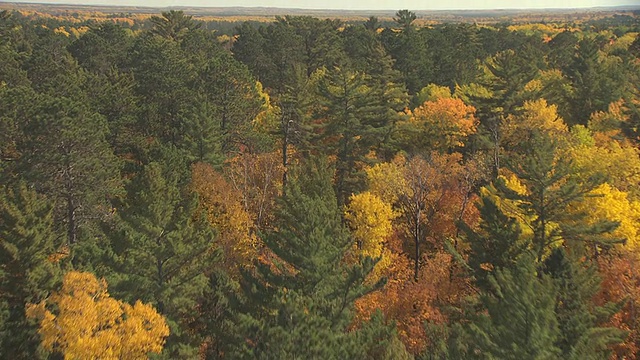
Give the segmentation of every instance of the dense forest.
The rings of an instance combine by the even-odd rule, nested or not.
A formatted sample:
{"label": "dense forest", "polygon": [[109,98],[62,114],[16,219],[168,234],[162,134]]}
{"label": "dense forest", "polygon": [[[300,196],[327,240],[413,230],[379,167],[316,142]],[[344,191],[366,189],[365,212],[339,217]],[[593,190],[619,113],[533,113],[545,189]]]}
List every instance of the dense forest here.
{"label": "dense forest", "polygon": [[78,22],[5,10],[0,15],[0,359],[537,359],[640,359],[640,14],[631,14],[560,23],[458,23],[418,24],[416,13],[400,9],[392,21],[348,22],[304,16],[283,16],[269,22],[237,22],[228,34],[179,10],[139,19]]}

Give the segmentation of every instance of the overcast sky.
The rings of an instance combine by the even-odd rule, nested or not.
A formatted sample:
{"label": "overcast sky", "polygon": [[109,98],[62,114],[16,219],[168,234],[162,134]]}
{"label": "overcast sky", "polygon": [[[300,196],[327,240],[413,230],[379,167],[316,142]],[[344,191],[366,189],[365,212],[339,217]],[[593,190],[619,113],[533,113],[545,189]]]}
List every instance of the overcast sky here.
{"label": "overcast sky", "polygon": [[634,5],[640,5],[640,0],[522,0],[518,1],[510,0],[441,0],[437,1],[419,0],[299,0],[295,1],[291,0],[185,0],[181,1],[171,0],[28,0],[14,0],[11,2],[31,2],[100,5],[167,7],[172,6],[203,6],[220,7],[229,6],[294,8],[317,9],[379,10],[396,10],[400,9],[421,10],[466,9],[511,9],[518,8],[522,9],[533,8],[579,8],[605,6]]}

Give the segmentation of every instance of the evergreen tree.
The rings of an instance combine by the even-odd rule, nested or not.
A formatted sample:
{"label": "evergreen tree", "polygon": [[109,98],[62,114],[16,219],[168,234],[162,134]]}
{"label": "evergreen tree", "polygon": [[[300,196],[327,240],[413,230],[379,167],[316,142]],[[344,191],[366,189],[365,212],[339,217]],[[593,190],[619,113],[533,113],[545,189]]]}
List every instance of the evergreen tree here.
{"label": "evergreen tree", "polygon": [[388,53],[394,60],[394,68],[402,74],[402,80],[410,94],[415,94],[426,85],[432,82],[433,67],[433,58],[427,46],[426,32],[422,29],[418,31],[413,24],[416,17],[415,13],[407,10],[401,10],[396,13],[396,21],[401,28],[400,33],[388,28],[381,33],[381,41]]}
{"label": "evergreen tree", "polygon": [[378,319],[354,329],[348,329],[352,324],[353,303],[358,298],[382,286],[384,280],[369,286],[363,283],[377,261],[366,257],[361,263],[351,266],[344,263],[343,258],[351,242],[341,221],[340,214],[331,185],[331,173],[327,171],[325,163],[311,165],[296,170],[290,180],[286,196],[282,200],[275,230],[263,236],[265,243],[277,259],[271,264],[257,264],[255,274],[247,269],[242,291],[247,299],[238,317],[240,331],[231,353],[231,358],[271,359],[276,358],[299,359],[327,359],[364,358],[378,348],[386,346],[386,341],[392,337],[392,331]]}
{"label": "evergreen tree", "polygon": [[171,10],[167,12],[162,12],[162,17],[154,16],[151,17],[150,21],[153,25],[151,32],[164,38],[179,42],[189,31],[193,31],[199,28],[201,24],[193,20],[191,15],[187,15],[182,11]]}
{"label": "evergreen tree", "polygon": [[132,37],[128,36],[126,31],[122,26],[109,22],[103,22],[88,31],[68,47],[69,51],[82,67],[94,73],[105,75],[113,70],[122,68],[126,61],[127,57],[127,53],[131,47],[132,41]]}
{"label": "evergreen tree", "polygon": [[272,77],[270,73],[275,66],[269,55],[265,50],[268,42],[263,35],[264,27],[256,28],[256,26],[248,22],[245,22],[235,28],[235,32],[237,37],[236,41],[234,41],[232,50],[234,58],[248,67],[254,77],[266,86],[270,87],[274,85],[271,81]]}
{"label": "evergreen tree", "polygon": [[[226,153],[236,150],[239,144],[246,145],[247,132],[251,129],[250,125],[260,110],[260,100],[256,85],[247,68],[226,53],[221,53],[210,59],[199,73],[198,86],[210,112],[209,116],[217,122],[217,130],[220,135],[222,148]],[[192,124],[182,122],[184,129],[189,131]],[[209,133],[202,136],[213,136]]]}
{"label": "evergreen tree", "polygon": [[115,260],[111,283],[119,297],[132,301],[138,299],[151,304],[162,314],[166,316],[171,332],[164,352],[169,358],[194,356],[202,339],[187,332],[187,327],[197,303],[207,287],[207,277],[205,271],[215,264],[217,255],[213,242],[214,236],[203,214],[196,214],[197,200],[187,189],[186,167],[184,161],[177,159],[183,155],[170,149],[160,156],[165,159],[162,163],[152,162],[145,166],[143,171],[132,184],[128,204],[119,211],[121,220],[119,226],[111,232],[112,244]]}
{"label": "evergreen tree", "polygon": [[345,204],[349,196],[362,188],[364,181],[364,175],[360,169],[370,151],[379,147],[388,134],[392,121],[387,110],[391,102],[382,102],[383,98],[377,95],[378,87],[372,87],[370,83],[370,77],[362,73],[354,72],[341,68],[334,68],[322,80],[319,86],[319,94],[322,107],[314,117],[321,120],[320,146],[328,155],[336,155],[336,192],[339,205]]}
{"label": "evergreen tree", "polygon": [[188,157],[190,161],[206,162],[213,165],[219,165],[223,162],[222,141],[223,136],[218,122],[215,116],[215,112],[209,100],[199,96],[200,101],[197,101],[194,107],[185,110],[181,115],[185,120],[181,121],[185,124],[185,131],[182,142],[180,145],[188,153]]}
{"label": "evergreen tree", "polygon": [[555,304],[555,312],[559,327],[559,335],[556,341],[556,345],[562,352],[562,358],[575,360],[584,359],[605,359],[610,357],[608,346],[622,342],[626,337],[626,332],[616,328],[598,326],[608,320],[619,308],[613,304],[608,304],[602,307],[596,307],[592,301],[600,286],[595,267],[572,257],[564,248],[556,248],[544,262],[543,269],[552,279],[556,286],[557,292]]}
{"label": "evergreen tree", "polygon": [[621,98],[624,94],[624,89],[627,83],[627,76],[617,59],[601,54],[599,46],[595,39],[586,38],[579,41],[572,61],[563,69],[573,84],[573,95],[571,99],[573,117],[566,120],[571,124],[581,124],[586,125],[592,113],[599,111],[606,111],[609,104]]}
{"label": "evergreen tree", "polygon": [[312,148],[310,141],[313,137],[312,133],[314,128],[311,123],[311,117],[309,113],[315,98],[316,80],[320,75],[320,73],[308,80],[301,70],[298,70],[295,83],[290,86],[287,86],[285,91],[279,95],[276,101],[280,110],[280,123],[277,130],[273,131],[280,139],[282,158],[282,165],[284,169],[282,182],[283,188],[283,192],[286,192],[288,173],[288,168],[291,162],[289,154],[291,151],[291,145],[300,150],[307,151]]}
{"label": "evergreen tree", "polygon": [[549,277],[536,274],[534,258],[531,254],[522,256],[513,267],[497,270],[489,279],[493,291],[480,293],[480,301],[487,314],[480,313],[468,325],[467,330],[472,342],[463,358],[530,360],[558,359],[562,353],[555,344],[559,335],[558,324],[554,313],[555,299],[555,291],[553,282]]}
{"label": "evergreen tree", "polygon": [[479,230],[475,230],[463,223],[459,224],[465,234],[470,247],[467,262],[474,276],[476,285],[483,291],[490,291],[490,276],[498,270],[512,268],[516,263],[518,258],[525,250],[527,245],[521,238],[522,233],[516,219],[506,216],[489,196],[483,196],[478,206],[481,220]]}
{"label": "evergreen tree", "polygon": [[579,40],[575,32],[566,30],[556,35],[548,44],[549,50],[548,61],[551,68],[559,69],[563,68],[566,64],[570,64],[573,60],[574,52]]}
{"label": "evergreen tree", "polygon": [[140,107],[138,114],[137,128],[143,136],[156,138],[162,141],[176,145],[180,142],[184,129],[179,114],[186,108],[191,107],[195,89],[190,86],[197,74],[195,70],[189,63],[186,55],[179,45],[175,41],[146,33],[137,37],[129,53],[129,58],[127,64],[136,80],[135,92],[140,98]]}
{"label": "evergreen tree", "polygon": [[[307,70],[304,65],[306,63],[304,38],[296,32],[294,28],[288,24],[286,20],[281,18],[277,18],[278,21],[264,28],[261,34],[264,39],[263,47],[260,51],[264,52],[268,60],[261,63],[260,66],[253,70],[265,87],[273,90],[276,95],[286,90],[286,86],[294,84],[298,73],[298,69]],[[244,39],[243,41],[251,41],[248,39]],[[278,44],[278,46],[271,46],[274,44]],[[257,58],[262,60],[262,56]]]}
{"label": "evergreen tree", "polygon": [[[18,165],[26,180],[33,184],[38,191],[43,193],[55,202],[54,218],[57,225],[66,228],[66,243],[73,246],[91,238],[89,234],[95,231],[99,221],[109,214],[110,208],[108,201],[120,194],[119,161],[114,155],[106,139],[108,131],[104,118],[76,99],[51,97],[46,95],[40,95],[32,99],[31,110],[27,115],[33,115],[21,123],[25,137],[19,141],[18,148],[22,153]],[[76,263],[84,263],[91,259],[78,258]]]}
{"label": "evergreen tree", "polygon": [[28,359],[37,358],[39,337],[36,331],[37,327],[26,319],[25,305],[29,303],[40,303],[54,287],[59,279],[60,272],[58,261],[54,256],[57,250],[59,238],[53,227],[53,208],[45,198],[27,187],[25,183],[20,183],[14,188],[2,188],[0,195],[0,305],[2,309],[2,318],[0,322],[0,357],[8,359]]}
{"label": "evergreen tree", "polygon": [[406,9],[404,9],[396,12],[395,16],[393,20],[403,29],[406,30],[410,28],[415,20],[417,19],[417,17],[415,13]]}
{"label": "evergreen tree", "polygon": [[445,24],[427,32],[428,45],[433,54],[433,83],[440,84],[453,89],[457,86],[475,82],[480,74],[481,69],[478,65],[479,61],[487,57],[487,54],[483,51],[479,36],[479,26],[463,23],[460,24]]}
{"label": "evergreen tree", "polygon": [[304,60],[302,66],[306,72],[306,76],[309,77],[317,70],[323,68],[331,68],[342,62],[344,58],[344,54],[342,40],[339,29],[343,26],[342,22],[337,19],[320,19],[309,16],[286,16],[283,18],[277,18],[277,21],[283,23],[292,28],[295,32],[302,40],[302,56]]}
{"label": "evergreen tree", "polygon": [[586,225],[585,220],[586,214],[568,211],[570,205],[581,200],[592,190],[604,182],[604,176],[598,173],[586,179],[578,179],[571,160],[560,156],[557,142],[546,135],[534,130],[530,135],[529,139],[522,143],[523,154],[512,154],[507,161],[507,168],[514,173],[526,190],[522,193],[509,188],[503,178],[498,179],[495,183],[499,196],[516,202],[526,221],[533,231],[531,246],[537,256],[537,261],[541,262],[551,246],[565,240],[573,245],[582,243],[581,246],[594,246],[596,253],[599,246],[612,246],[612,241],[605,241],[601,235],[611,232],[617,227],[617,223],[605,219],[593,225]]}

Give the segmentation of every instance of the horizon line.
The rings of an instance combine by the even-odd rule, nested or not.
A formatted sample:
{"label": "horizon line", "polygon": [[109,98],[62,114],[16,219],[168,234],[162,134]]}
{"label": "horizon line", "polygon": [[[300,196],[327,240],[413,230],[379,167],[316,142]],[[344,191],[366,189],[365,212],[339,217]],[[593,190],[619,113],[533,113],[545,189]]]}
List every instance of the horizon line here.
{"label": "horizon line", "polygon": [[[103,7],[114,8],[133,8],[156,9],[262,9],[285,10],[310,11],[336,11],[359,12],[391,12],[401,10],[399,9],[356,9],[334,8],[308,8],[294,7],[262,6],[224,5],[218,6],[196,5],[169,5],[167,6],[139,5],[95,4],[74,3],[61,1],[46,2],[28,1],[12,1],[0,0],[0,3],[11,4],[18,6],[23,5],[65,6]],[[472,12],[479,11],[520,11],[571,10],[596,10],[619,9],[640,10],[640,4],[622,4],[620,5],[610,5],[562,7],[521,7],[471,8],[428,9],[408,9],[414,12],[435,12],[458,11],[468,11]]]}

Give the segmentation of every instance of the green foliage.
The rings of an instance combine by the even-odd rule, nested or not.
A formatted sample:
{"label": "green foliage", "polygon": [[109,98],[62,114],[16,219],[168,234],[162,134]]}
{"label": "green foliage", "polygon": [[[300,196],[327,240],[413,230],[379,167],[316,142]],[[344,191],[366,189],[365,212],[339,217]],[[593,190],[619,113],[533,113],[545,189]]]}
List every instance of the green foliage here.
{"label": "green foliage", "polygon": [[586,38],[578,42],[577,47],[573,60],[565,70],[574,88],[574,93],[571,99],[573,107],[573,118],[567,119],[572,124],[586,124],[591,114],[597,111],[605,111],[610,103],[617,100],[624,95],[624,90],[627,79],[619,58],[600,54],[599,47],[595,39]]}
{"label": "green foliage", "polygon": [[370,79],[367,75],[341,68],[335,68],[326,74],[319,84],[319,100],[322,106],[320,110],[314,117],[321,121],[320,145],[326,154],[336,156],[336,192],[339,204],[345,204],[350,194],[362,189],[364,180],[361,168],[366,155],[381,144],[390,130],[392,120],[386,110],[387,103],[378,94],[381,89],[370,85]]}
{"label": "green foliage", "polygon": [[470,249],[467,262],[473,273],[476,285],[484,291],[490,291],[490,276],[498,270],[512,268],[525,250],[526,244],[522,240],[520,227],[516,219],[506,216],[489,196],[483,196],[477,206],[480,212],[481,221],[478,231],[463,223],[459,224],[466,236]]}
{"label": "green foliage", "polygon": [[484,47],[480,35],[481,28],[476,25],[464,23],[458,24],[446,24],[440,25],[429,32],[427,39],[430,51],[433,53],[433,82],[447,87],[452,89],[456,86],[472,83],[481,75],[480,63],[490,54]]}
{"label": "green foliage", "polygon": [[71,44],[69,46],[69,51],[82,67],[98,74],[108,74],[112,69],[122,67],[126,60],[127,55],[132,43],[132,39],[122,27],[111,22],[104,22],[93,28]]}
{"label": "green foliage", "polygon": [[331,185],[331,172],[326,170],[326,163],[315,163],[303,167],[294,172],[278,213],[278,223],[274,231],[263,236],[265,243],[275,256],[272,264],[257,264],[255,274],[247,270],[243,291],[248,300],[238,317],[240,341],[233,344],[232,358],[307,358],[318,359],[363,358],[369,351],[373,351],[392,335],[391,330],[379,319],[363,325],[360,329],[348,330],[351,324],[354,301],[381,286],[384,280],[371,286],[364,286],[365,277],[373,270],[376,260],[366,258],[356,265],[347,265],[342,261],[351,242],[341,222],[340,214]]}
{"label": "green foliage", "polygon": [[571,204],[580,201],[592,190],[604,182],[604,176],[598,172],[586,179],[579,179],[576,175],[572,160],[559,156],[557,143],[549,137],[536,131],[530,134],[530,139],[523,144],[527,153],[512,155],[507,162],[507,168],[514,173],[526,190],[522,193],[507,186],[503,178],[497,180],[495,185],[501,198],[515,201],[526,223],[531,229],[533,233],[531,244],[539,263],[552,247],[564,240],[573,245],[579,245],[576,249],[588,246],[611,246],[611,241],[607,241],[601,236],[614,230],[617,224],[606,219],[592,225],[586,225],[586,213],[569,211]]}
{"label": "green foliage", "polygon": [[175,145],[179,143],[183,129],[179,115],[184,109],[191,105],[195,89],[189,87],[189,83],[193,80],[196,75],[195,71],[189,64],[188,60],[177,43],[168,39],[146,35],[142,35],[136,39],[129,54],[128,64],[136,80],[135,92],[140,98],[140,104],[138,126],[140,131],[146,136],[151,136]]}
{"label": "green foliage", "polygon": [[216,118],[214,109],[209,100],[205,98],[201,98],[193,107],[185,110],[181,115],[185,120],[181,121],[185,124],[185,131],[181,145],[188,153],[188,157],[191,162],[206,162],[213,165],[219,165],[223,160],[222,143],[223,133]]}
{"label": "green foliage", "polygon": [[59,246],[59,237],[53,226],[53,208],[47,200],[32,189],[28,189],[24,182],[12,188],[1,188],[0,199],[0,305],[2,309],[2,321],[0,325],[0,355],[4,358],[35,358],[38,354],[38,342],[37,327],[26,319],[25,306],[30,303],[37,303],[43,300],[54,287],[60,279],[59,259],[54,256]]}
{"label": "green foliage", "polygon": [[[423,30],[418,31],[411,26],[405,26],[402,31],[398,33],[388,28],[383,31],[381,35],[381,41],[387,51],[394,60],[394,68],[401,73],[403,82],[408,90],[409,94],[414,94],[428,84],[432,82],[433,70],[433,61],[431,53],[426,40],[426,32]],[[408,18],[402,16],[401,20],[404,24],[411,19],[410,13]]]}
{"label": "green foliage", "polygon": [[560,332],[555,344],[562,352],[562,359],[599,359],[608,358],[610,354],[609,346],[620,343],[626,338],[627,332],[611,327],[602,327],[597,325],[608,320],[620,307],[613,304],[607,304],[601,308],[593,305],[592,300],[599,289],[600,283],[593,265],[585,264],[571,256],[562,248],[556,248],[543,264],[544,271],[552,278],[557,290],[556,306],[555,310]]}
{"label": "green foliage", "polygon": [[[222,151],[231,152],[238,149],[239,144],[247,144],[247,134],[251,129],[251,123],[260,110],[260,100],[256,84],[244,65],[236,61],[229,55],[225,53],[220,53],[208,60],[199,74],[198,84],[202,94],[199,103],[206,102],[210,119],[217,122],[217,131],[221,139]],[[181,134],[185,131],[193,131],[193,124],[185,120],[178,129]],[[200,136],[217,136],[210,132]],[[203,105],[194,104],[193,108]],[[191,110],[185,109],[186,113]]]}
{"label": "green foliage", "polygon": [[180,154],[167,149],[164,163],[152,162],[144,167],[143,172],[131,184],[129,200],[126,206],[118,210],[121,220],[111,235],[115,259],[112,282],[115,291],[119,296],[130,301],[140,299],[153,305],[162,314],[166,316],[171,332],[165,351],[170,358],[177,356],[194,356],[200,339],[187,332],[187,324],[197,303],[207,286],[205,270],[215,264],[217,256],[213,242],[214,236],[203,214],[196,213],[197,201],[194,195],[186,192],[184,174],[180,169],[186,167],[183,161],[176,159]]}
{"label": "green foliage", "polygon": [[[108,216],[109,208],[107,200],[120,194],[119,162],[106,140],[108,130],[104,118],[91,110],[88,106],[74,99],[53,97],[41,95],[31,99],[31,108],[28,114],[33,114],[31,118],[21,124],[25,136],[18,144],[18,150],[22,153],[18,165],[25,178],[56,203],[54,215],[57,225],[66,229],[66,242],[70,245],[74,245],[89,237],[95,223],[93,219]],[[90,259],[76,259],[82,262]]]}
{"label": "green foliage", "polygon": [[190,15],[187,15],[182,11],[171,10],[167,12],[162,12],[162,17],[154,16],[151,17],[150,21],[153,25],[151,32],[162,37],[176,41],[181,40],[187,32],[200,28],[201,24],[195,22]]}
{"label": "green foliage", "polygon": [[408,29],[417,18],[416,14],[413,12],[406,9],[402,10],[400,10],[396,12],[395,16],[394,21],[405,30]]}
{"label": "green foliage", "polygon": [[[617,346],[624,334],[603,324],[609,322],[621,327],[638,322],[631,311],[611,316],[622,304],[593,305],[594,294],[622,297],[607,269],[601,269],[611,289],[601,292],[596,269],[586,259],[621,256],[613,250],[619,233],[633,240],[634,226],[612,233],[617,223],[598,218],[600,214],[621,216],[633,200],[636,174],[627,160],[640,141],[638,38],[632,14],[562,24],[428,23],[409,10],[399,10],[393,20],[372,18],[363,22],[296,16],[277,17],[269,23],[245,22],[232,34],[233,21],[202,21],[181,11],[169,11],[157,16],[81,12],[41,16],[30,11],[0,11],[0,341],[1,358],[36,358],[46,356],[38,347],[34,329],[24,318],[24,303],[44,300],[57,283],[61,258],[77,269],[90,270],[109,279],[111,292],[131,303],[141,298],[165,313],[172,331],[163,358],[303,358],[406,359],[426,343],[425,358],[602,359],[624,347],[633,359],[633,341]],[[438,149],[452,158],[481,159],[493,168],[494,185],[481,190],[472,178],[482,168],[459,171],[448,165],[411,180],[425,189],[436,186],[443,211],[432,210],[428,224],[418,220],[415,254],[402,253],[403,225],[395,222],[383,247],[393,254],[388,293],[362,298],[383,284],[370,284],[376,259],[344,257],[355,241],[344,228],[341,214],[350,196],[366,190],[363,173],[371,164]],[[215,238],[190,187],[189,164],[204,161],[218,168],[234,167],[224,189],[206,185],[243,215],[242,225],[217,223],[221,233],[242,233],[252,238],[259,263],[246,267],[242,285],[234,282],[226,267],[232,260],[218,261]],[[279,210],[272,215],[252,214],[252,194],[265,193],[242,179],[257,171],[251,161],[227,161],[239,153],[254,158],[280,159],[286,170],[281,183],[269,178],[273,196],[282,189]],[[438,268],[443,234],[457,234],[453,221],[462,219],[467,242],[455,243],[459,261],[468,267]],[[566,146],[578,152],[588,144],[599,152],[620,154],[614,161],[576,157],[579,168],[565,157]],[[611,190],[593,212],[585,200],[598,185]],[[424,201],[407,195],[402,203],[424,212]],[[617,167],[609,187],[596,169]],[[428,339],[420,339],[418,319],[429,317]],[[464,124],[456,124],[448,115],[453,108],[464,110]],[[389,177],[388,187],[407,187],[405,179]],[[635,294],[634,281],[622,279],[624,293]],[[481,191],[477,212],[466,205]],[[385,313],[365,314],[369,305],[385,308]],[[402,323],[395,335],[392,318],[416,323]],[[433,276],[417,276],[419,269],[435,269]],[[415,119],[421,123],[404,133],[403,127]],[[568,143],[567,125],[572,125],[574,145]],[[226,247],[239,247],[230,236]],[[220,218],[231,216],[222,205]],[[330,158],[315,164],[314,157]]]}
{"label": "green foliage", "polygon": [[498,270],[489,280],[493,291],[481,294],[480,300],[487,314],[479,314],[468,326],[467,330],[473,339],[464,358],[497,359],[524,359],[539,360],[560,358],[561,352],[555,343],[560,331],[554,312],[555,300],[555,291],[553,283],[549,277],[536,274],[533,255],[522,255],[515,267]]}

